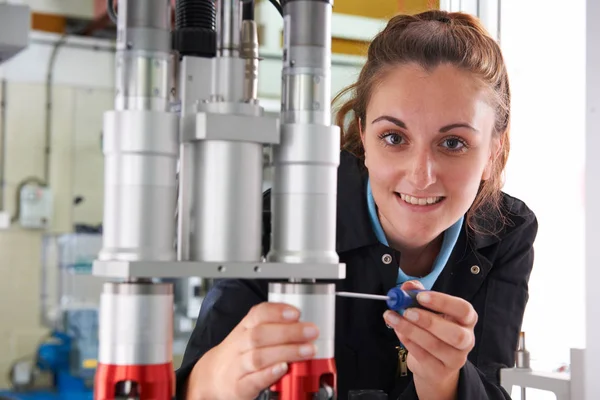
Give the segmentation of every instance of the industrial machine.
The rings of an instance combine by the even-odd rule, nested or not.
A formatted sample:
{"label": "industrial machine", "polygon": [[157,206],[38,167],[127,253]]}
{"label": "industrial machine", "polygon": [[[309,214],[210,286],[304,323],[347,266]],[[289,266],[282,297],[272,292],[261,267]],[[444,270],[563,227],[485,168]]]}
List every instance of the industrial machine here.
{"label": "industrial machine", "polygon": [[[57,330],[37,350],[38,369],[55,371],[56,382],[62,387],[76,388],[61,394],[48,393],[49,398],[73,398],[69,393],[78,392],[97,399],[170,399],[174,398],[173,355],[174,324],[178,324],[176,299],[184,293],[198,293],[204,279],[237,277],[280,281],[270,285],[269,301],[287,302],[301,308],[304,319],[316,323],[320,329],[319,353],[310,361],[291,365],[288,374],[265,393],[267,398],[291,400],[336,398],[336,368],[333,355],[335,295],[333,284],[319,282],[345,278],[345,268],[335,253],[336,180],[340,140],[338,128],[330,124],[331,0],[270,0],[283,16],[283,39],[281,117],[268,117],[257,100],[258,38],[252,0],[176,0],[176,24],[172,28],[169,2],[162,0],[120,0],[118,11],[117,93],[114,109],[105,113],[105,207],[101,250],[93,264],[93,275],[109,280],[101,289],[99,314],[97,362],[83,354],[77,365],[94,366],[93,389],[85,373],[74,381],[70,361],[78,344],[68,329]],[[270,161],[274,174],[272,193],[272,247],[265,259],[261,255],[263,149],[273,150]],[[0,62],[27,45],[17,32],[30,24],[12,15],[17,6],[0,3]],[[544,382],[567,381],[570,398],[590,398],[593,382],[584,383],[583,354],[575,351],[571,377],[551,376]],[[513,386],[531,386],[539,376],[524,364],[502,372],[503,383],[509,390]],[[91,314],[74,313],[61,320],[69,326],[92,322]],[[196,316],[197,298],[183,307],[187,316]],[[590,314],[588,325],[590,334],[598,330]],[[186,278],[187,285],[177,288],[174,279]],[[489,7],[497,23],[499,8]],[[586,354],[586,366],[593,366],[594,358]],[[468,2],[478,9],[484,0]],[[28,399],[29,393],[8,398]],[[596,57],[590,61],[590,69],[598,63]],[[1,33],[7,26],[11,35]],[[594,128],[598,121],[589,117]],[[180,102],[179,111],[171,106]],[[591,7],[597,18],[600,11]]]}
{"label": "industrial machine", "polygon": [[[118,15],[117,94],[114,110],[105,113],[105,200],[103,249],[94,265],[94,274],[113,280],[104,286],[101,301],[99,366],[95,384],[95,399],[172,399],[175,395],[171,348],[173,285],[155,279],[196,276],[207,278],[248,278],[287,281],[270,284],[269,301],[290,303],[300,308],[304,319],[318,324],[320,331],[319,353],[310,361],[292,364],[287,374],[265,393],[265,398],[287,400],[336,399],[336,366],[334,360],[335,293],[333,284],[318,282],[345,278],[345,267],[335,253],[336,179],[340,139],[339,129],[331,124],[330,106],[331,0],[270,0],[283,16],[283,36],[281,110],[280,119],[266,116],[257,99],[258,43],[252,0],[178,0],[175,7],[176,25],[171,39],[169,4],[161,0],[120,0]],[[262,149],[272,149],[271,165],[274,173],[272,192],[272,246],[266,258],[261,258]],[[483,19],[494,36],[499,39],[500,0],[467,2],[473,9],[463,10],[463,2],[443,1],[442,9],[471,12]],[[537,375],[522,365],[502,372],[503,383],[510,392],[513,386],[534,386],[534,381],[517,379],[525,374],[533,378]],[[173,112],[169,105],[180,99],[180,113]]]}
{"label": "industrial machine", "polygon": [[[171,36],[170,5],[164,0],[121,0],[118,9],[117,91],[115,109],[104,114],[105,187],[103,248],[94,264],[94,274],[113,280],[105,284],[101,297],[99,362],[95,381],[95,400],[123,398],[170,399],[175,395],[171,348],[173,312],[173,285],[155,279],[197,276],[205,278],[230,277],[287,280],[270,286],[269,300],[286,302],[299,306],[305,319],[316,323],[321,330],[319,352],[313,360],[292,365],[288,374],[269,391],[279,399],[333,398],[335,390],[334,335],[335,285],[316,281],[345,278],[345,266],[340,264],[335,250],[336,186],[340,139],[339,129],[331,124],[330,104],[331,28],[332,2],[319,0],[289,0],[275,6],[281,9],[284,25],[281,119],[266,116],[257,100],[258,44],[253,1],[231,0],[181,0],[176,3],[176,26]],[[274,179],[272,191],[272,248],[265,261],[261,255],[263,155],[264,146],[272,146]],[[172,112],[173,96],[181,98],[180,114]]]}

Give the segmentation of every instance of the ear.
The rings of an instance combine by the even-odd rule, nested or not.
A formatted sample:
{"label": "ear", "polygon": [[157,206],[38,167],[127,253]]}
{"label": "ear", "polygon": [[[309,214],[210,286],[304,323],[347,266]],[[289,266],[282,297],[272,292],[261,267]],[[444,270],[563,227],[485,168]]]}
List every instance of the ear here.
{"label": "ear", "polygon": [[363,147],[364,149],[365,147],[365,137],[364,132],[362,128],[362,122],[361,118],[358,118],[358,127],[361,140]]}
{"label": "ear", "polygon": [[367,149],[365,145],[365,136],[364,132],[362,128],[362,122],[361,118],[358,118],[358,126],[360,137],[364,152],[364,164],[367,169],[368,169],[368,162]]}
{"label": "ear", "polygon": [[484,169],[482,176],[482,181],[486,181],[490,179],[492,175],[494,165],[499,156],[503,146],[502,147],[503,142],[502,138],[496,136],[492,139],[490,149],[490,155],[487,163]]}

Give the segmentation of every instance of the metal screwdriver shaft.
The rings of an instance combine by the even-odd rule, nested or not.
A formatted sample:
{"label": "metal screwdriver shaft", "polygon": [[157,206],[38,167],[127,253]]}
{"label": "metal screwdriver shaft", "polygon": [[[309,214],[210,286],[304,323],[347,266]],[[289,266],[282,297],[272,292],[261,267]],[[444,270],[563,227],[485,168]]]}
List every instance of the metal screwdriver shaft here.
{"label": "metal screwdriver shaft", "polygon": [[342,297],[359,298],[364,299],[381,300],[386,301],[390,299],[390,297],[385,295],[379,295],[360,293],[349,292],[345,292],[341,291],[342,292],[336,292],[336,295]]}

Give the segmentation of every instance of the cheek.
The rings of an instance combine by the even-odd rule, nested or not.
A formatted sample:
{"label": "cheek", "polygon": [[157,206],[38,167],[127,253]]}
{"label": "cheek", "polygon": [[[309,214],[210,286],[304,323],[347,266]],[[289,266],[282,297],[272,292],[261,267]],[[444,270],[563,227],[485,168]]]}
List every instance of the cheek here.
{"label": "cheek", "polygon": [[385,181],[391,178],[394,173],[394,166],[396,166],[398,162],[398,158],[391,152],[386,150],[381,144],[377,142],[378,139],[373,137],[373,135],[367,135],[364,143],[365,149],[365,165],[369,171],[369,175],[372,181]]}
{"label": "cheek", "polygon": [[373,186],[386,186],[393,185],[397,182],[398,176],[399,164],[398,158],[391,158],[379,149],[375,149],[375,151],[370,151],[367,155],[365,164],[369,172],[370,180]]}
{"label": "cheek", "polygon": [[461,208],[469,208],[476,196],[480,185],[483,172],[486,164],[477,158],[472,160],[463,160],[470,162],[459,163],[455,163],[443,169],[444,179],[444,185],[454,198],[460,200],[465,203]]}

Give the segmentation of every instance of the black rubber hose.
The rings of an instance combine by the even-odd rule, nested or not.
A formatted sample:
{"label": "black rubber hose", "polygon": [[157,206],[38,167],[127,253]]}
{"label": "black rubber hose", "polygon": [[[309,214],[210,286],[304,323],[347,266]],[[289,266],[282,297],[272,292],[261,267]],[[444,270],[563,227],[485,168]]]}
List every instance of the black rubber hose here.
{"label": "black rubber hose", "polygon": [[215,30],[216,28],[216,10],[213,0],[178,0],[176,4],[176,29],[180,30],[188,28]]}
{"label": "black rubber hose", "polygon": [[176,4],[175,21],[175,29],[173,37],[174,43],[174,48],[183,56],[188,55],[206,57],[214,57],[216,54],[216,9],[214,0],[177,0]]}
{"label": "black rubber hose", "polygon": [[242,19],[245,20],[254,20],[254,0],[243,0],[242,5],[243,3]]}

